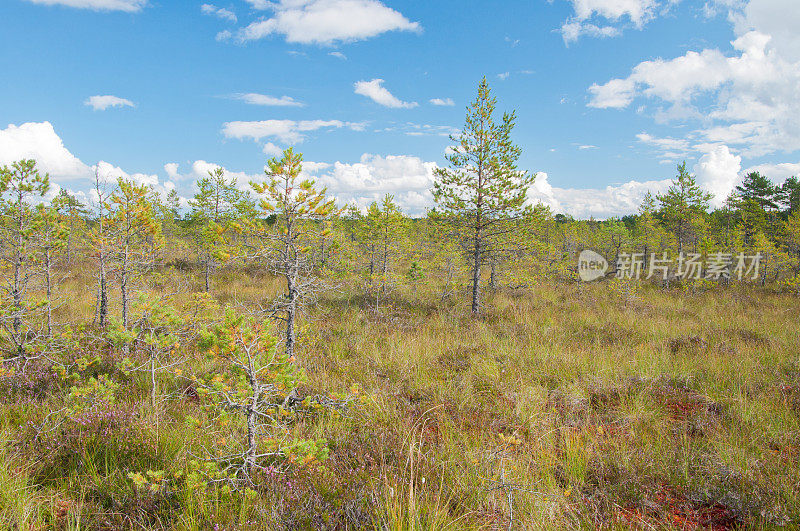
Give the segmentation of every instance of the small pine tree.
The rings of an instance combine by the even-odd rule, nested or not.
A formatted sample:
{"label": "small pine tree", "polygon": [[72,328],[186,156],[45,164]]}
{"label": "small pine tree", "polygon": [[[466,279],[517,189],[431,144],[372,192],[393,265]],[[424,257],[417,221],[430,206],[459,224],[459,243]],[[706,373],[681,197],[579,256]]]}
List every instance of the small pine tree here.
{"label": "small pine tree", "polygon": [[686,169],[686,165],[684,161],[678,168],[678,175],[673,179],[672,184],[666,193],[656,196],[660,206],[659,216],[666,227],[675,235],[679,253],[683,252],[684,246],[694,234],[692,228],[695,223],[706,211],[712,195],[701,188],[696,182],[695,176],[690,174]]}
{"label": "small pine tree", "polygon": [[305,303],[323,288],[318,279],[312,275],[313,263],[311,256],[311,246],[327,228],[327,223],[336,212],[334,200],[326,198],[326,188],[316,188],[313,180],[302,176],[302,154],[287,148],[280,159],[274,158],[268,161],[268,168],[265,172],[270,181],[263,183],[251,182],[252,189],[260,196],[259,206],[263,215],[269,219],[274,215],[274,227],[265,220],[255,220],[249,225],[262,244],[256,250],[257,257],[265,258],[271,270],[286,280],[286,291],[277,302],[274,314],[279,315],[285,324],[284,344],[286,356],[293,357],[295,352],[297,321],[299,313]]}
{"label": "small pine tree", "polygon": [[43,306],[39,303],[27,300],[32,281],[37,275],[39,271],[36,265],[35,243],[41,224],[36,210],[31,203],[43,197],[49,189],[49,176],[40,174],[33,159],[16,161],[9,167],[4,165],[0,170],[0,244],[4,281],[2,287],[2,298],[0,320],[17,358],[25,360],[28,335],[25,330],[31,313]]}
{"label": "small pine tree", "polygon": [[471,310],[474,315],[480,311],[481,267],[491,258],[504,250],[498,245],[502,236],[511,230],[508,222],[522,213],[528,188],[534,177],[516,167],[522,150],[510,140],[516,118],[515,113],[505,113],[499,123],[495,119],[496,98],[492,97],[485,76],[479,85],[477,99],[468,107],[465,124],[460,134],[451,138],[456,144],[446,156],[450,168],[437,168],[433,192],[434,198],[442,213],[459,227],[459,238],[467,254],[471,269],[472,285]]}
{"label": "small pine tree", "polygon": [[129,314],[130,292],[132,277],[148,268],[152,263],[152,254],[147,252],[151,243],[160,239],[160,225],[156,219],[152,203],[148,200],[149,188],[121,178],[118,181],[118,189],[110,197],[107,208],[110,213],[108,220],[108,231],[112,238],[113,251],[110,258],[116,267],[120,290],[122,309],[122,323],[125,328],[129,323]]}
{"label": "small pine tree", "polygon": [[250,202],[248,193],[237,189],[235,178],[227,179],[223,169],[219,167],[209,172],[207,177],[197,181],[199,191],[189,203],[191,210],[190,217],[191,223],[190,234],[202,258],[204,269],[204,285],[206,293],[211,291],[211,276],[215,268],[229,257],[229,248],[226,236],[242,212],[243,205]]}

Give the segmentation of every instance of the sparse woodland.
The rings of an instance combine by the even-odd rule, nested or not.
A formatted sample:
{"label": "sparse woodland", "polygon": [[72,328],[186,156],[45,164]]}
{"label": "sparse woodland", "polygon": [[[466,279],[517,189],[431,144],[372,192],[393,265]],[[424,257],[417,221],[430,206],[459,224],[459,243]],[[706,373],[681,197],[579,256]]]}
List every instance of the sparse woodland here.
{"label": "sparse woodland", "polygon": [[[64,191],[47,202],[50,180],[28,159],[0,169],[0,526],[4,529],[724,529],[800,527],[800,193],[797,177],[778,183],[752,172],[719,209],[709,209],[710,197],[681,164],[667,193],[646,197],[638,214],[609,220],[575,220],[525,200],[534,176],[516,166],[522,148],[513,142],[514,112],[502,114],[484,79],[433,187],[435,206],[425,218],[408,218],[389,194],[363,211],[339,204],[302,172],[302,155],[291,148],[268,162],[263,179],[248,185],[211,171],[187,206],[131,181],[95,182],[95,202],[86,206]],[[649,257],[760,255],[760,268],[740,279],[731,274],[683,278],[677,269],[653,278],[616,278],[616,264],[630,252]],[[577,260],[582,249],[594,249],[611,264],[607,278],[590,284],[578,281]]]}

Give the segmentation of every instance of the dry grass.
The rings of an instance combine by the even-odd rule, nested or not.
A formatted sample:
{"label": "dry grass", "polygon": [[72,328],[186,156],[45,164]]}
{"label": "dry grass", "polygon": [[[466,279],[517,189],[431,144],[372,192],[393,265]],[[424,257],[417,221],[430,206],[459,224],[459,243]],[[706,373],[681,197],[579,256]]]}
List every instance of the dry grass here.
{"label": "dry grass", "polygon": [[[94,452],[67,462],[58,478],[40,479],[42,463],[33,461],[26,445],[26,421],[38,421],[64,398],[57,392],[29,400],[6,400],[0,408],[0,421],[6,449],[0,474],[0,518],[6,527],[24,529],[56,528],[273,529],[505,529],[510,524],[509,490],[512,494],[515,529],[722,529],[800,526],[800,361],[799,306],[796,298],[743,288],[691,295],[642,287],[634,300],[623,300],[605,285],[546,284],[528,290],[494,294],[481,318],[468,317],[466,305],[439,302],[435,290],[400,293],[378,313],[344,287],[310,309],[304,323],[301,358],[310,378],[301,391],[306,394],[332,392],[359,384],[369,398],[345,419],[325,414],[298,422],[297,433],[328,439],[331,452],[324,469],[299,471],[264,482],[255,501],[234,494],[200,497],[178,492],[156,496],[137,494],[125,476],[135,466],[172,471],[185,470],[188,452],[205,440],[183,420],[198,407],[179,379],[166,375],[160,383],[167,400],[156,424],[137,427],[151,451],[125,457]],[[221,303],[252,307],[268,300],[281,286],[273,279],[224,270],[215,278],[215,295]],[[67,284],[57,320],[83,322],[91,319],[93,296],[89,271],[78,272]],[[186,307],[197,281],[173,269],[147,281]],[[134,376],[124,383],[121,401],[147,420],[148,382]]]}

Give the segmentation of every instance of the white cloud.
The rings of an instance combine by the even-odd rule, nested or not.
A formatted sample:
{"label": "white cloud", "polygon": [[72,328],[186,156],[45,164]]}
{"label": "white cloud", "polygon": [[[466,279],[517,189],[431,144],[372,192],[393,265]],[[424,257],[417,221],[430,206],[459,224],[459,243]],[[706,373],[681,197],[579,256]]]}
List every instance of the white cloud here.
{"label": "white cloud", "polygon": [[364,209],[373,201],[377,201],[387,193],[393,194],[397,203],[406,213],[416,216],[424,214],[425,210],[433,205],[430,190],[433,184],[436,164],[413,156],[397,155],[384,156],[369,154],[364,154],[356,164],[336,162],[328,172],[319,176],[318,182],[327,187],[340,205],[354,203]]}
{"label": "white cloud", "polygon": [[165,166],[165,170],[172,180],[184,190],[187,195],[192,195],[197,189],[196,182],[201,179],[209,177],[209,172],[214,172],[219,168],[223,168],[223,175],[225,179],[233,179],[236,183],[237,188],[244,191],[250,190],[250,181],[260,181],[265,178],[263,174],[250,175],[245,172],[239,172],[230,170],[221,165],[203,160],[197,160],[192,163],[190,172],[183,174],[179,173],[179,163],[170,163]]}
{"label": "white cloud", "polygon": [[267,142],[263,147],[262,151],[266,155],[272,157],[280,157],[284,151],[280,147],[271,142]]}
{"label": "white cloud", "polygon": [[430,100],[430,103],[437,106],[454,106],[455,104],[454,100],[451,98],[434,98]]}
{"label": "white cloud", "polygon": [[114,183],[120,178],[134,182],[140,185],[144,185],[152,187],[158,191],[165,191],[167,192],[175,186],[170,182],[168,186],[160,183],[158,175],[154,174],[135,173],[130,174],[118,167],[104,161],[100,161],[96,166],[98,174],[103,181],[110,183]]}
{"label": "white cloud", "polygon": [[26,0],[32,3],[44,5],[59,5],[68,7],[88,9],[99,11],[112,11],[137,12],[147,5],[147,0]]}
{"label": "white cloud", "polygon": [[563,23],[561,28],[562,38],[567,45],[578,40],[582,36],[587,36],[601,38],[615,37],[621,35],[621,30],[612,26],[598,26],[594,24],[575,21]]}
{"label": "white cloud", "polygon": [[691,51],[672,59],[659,59],[638,63],[627,78],[612,79],[608,83],[591,85],[589,106],[599,108],[626,108],[640,97],[654,102],[659,107],[654,117],[660,121],[696,121],[700,127],[686,135],[699,141],[699,148],[704,144],[723,144],[747,157],[755,157],[780,151],[791,152],[800,149],[800,98],[800,39],[796,38],[796,28],[800,20],[794,1],[774,0],[752,0],[742,11],[731,14],[738,37],[731,42],[733,53],[724,53],[718,49]]}
{"label": "white cloud", "polygon": [[293,43],[331,45],[340,42],[349,42],[363,40],[391,31],[421,31],[419,23],[410,21],[397,11],[386,6],[378,0],[281,0],[275,3],[256,0],[250,2],[256,9],[273,9],[273,17],[254,22],[241,30],[238,35],[239,40],[244,42],[263,38],[276,34],[284,35],[287,42]]}
{"label": "white cloud", "polygon": [[710,203],[714,207],[720,207],[738,182],[741,168],[741,157],[732,154],[726,145],[718,145],[700,158],[694,169],[699,185],[714,195]]}
{"label": "white cloud", "polygon": [[614,79],[602,85],[594,84],[589,88],[592,98],[588,105],[597,108],[622,108],[626,107],[633,101],[635,94],[635,82],[629,79]]}
{"label": "white cloud", "polygon": [[597,149],[597,146],[593,145],[579,145],[578,148],[580,150],[588,150]]}
{"label": "white cloud", "polygon": [[742,35],[752,30],[771,36],[774,47],[780,50],[782,55],[788,60],[792,62],[800,61],[800,34],[797,30],[800,25],[800,10],[795,0],[753,0],[747,1],[731,1],[722,3],[731,9],[729,17],[734,20],[737,34]]}
{"label": "white cloud", "polygon": [[[658,153],[661,163],[674,163],[681,159],[687,158],[692,150],[689,140],[669,137],[655,137],[645,132],[636,135],[637,140],[646,145],[653,147]],[[703,149],[700,151],[706,151],[714,146],[711,146],[707,149]],[[699,149],[696,145],[694,149]]]}
{"label": "white cloud", "polygon": [[257,142],[264,138],[275,138],[286,144],[295,144],[303,142],[305,138],[305,133],[321,129],[337,128],[348,128],[352,130],[363,130],[364,123],[344,122],[337,120],[314,120],[304,121],[282,120],[266,120],[264,121],[234,121],[223,124],[222,132],[224,136],[241,140],[249,138]]}
{"label": "white cloud", "polygon": [[800,176],[800,162],[796,163],[759,164],[748,168],[742,173],[747,174],[751,172],[756,171],[766,176],[775,182],[780,183],[786,179],[793,176]]}
{"label": "white cloud", "polygon": [[354,84],[356,94],[362,95],[371,99],[375,102],[386,107],[395,108],[413,108],[418,106],[418,102],[405,102],[392,95],[383,85],[384,79],[374,79],[370,81],[359,81]]}
{"label": "white cloud", "polygon": [[178,172],[179,164],[177,163],[168,163],[164,165],[164,169],[167,174],[170,178],[174,180],[179,178],[180,176]]}
{"label": "white cloud", "polygon": [[504,81],[508,79],[510,75],[510,72],[504,72],[497,75],[497,76],[500,80]]}
{"label": "white cloud", "polygon": [[329,52],[328,56],[329,55],[335,57],[342,60],[347,60],[347,59],[346,55],[341,52],[337,51],[332,51],[334,52]]}
{"label": "white cloud", "polygon": [[219,32],[218,32],[214,39],[218,41],[219,42],[223,42],[228,40],[232,38],[232,32],[228,30],[224,30]]}
{"label": "white cloud", "polygon": [[212,4],[201,4],[201,11],[203,14],[215,16],[221,19],[232,23],[236,23],[238,19],[235,13],[228,9],[224,8],[220,8]]}
{"label": "white cloud", "polygon": [[39,170],[50,173],[52,181],[85,177],[91,174],[91,169],[69,151],[65,147],[62,140],[56,133],[50,122],[28,122],[18,126],[11,124],[5,129],[0,130],[0,165],[8,165],[15,161],[23,159],[36,159]]}
{"label": "white cloud", "polygon": [[323,162],[316,162],[304,160],[302,164],[303,171],[312,174],[316,174],[329,168],[333,165]]}
{"label": "white cloud", "polygon": [[130,100],[111,95],[96,95],[88,98],[84,103],[84,105],[92,107],[96,112],[97,110],[104,111],[110,107],[114,108],[119,107],[135,107],[135,104]]}
{"label": "white cloud", "polygon": [[641,142],[658,147],[659,148],[667,151],[686,150],[689,148],[689,142],[684,139],[678,139],[667,137],[659,138],[651,135],[645,132],[643,132],[636,135],[636,138]]}
{"label": "white cloud", "polygon": [[460,132],[459,129],[446,125],[440,125],[422,124],[411,122],[407,122],[399,125],[395,125],[375,130],[375,132],[400,132],[408,136],[437,136],[448,137],[452,135],[456,135]]}
{"label": "white cloud", "polygon": [[628,25],[640,29],[660,12],[667,12],[671,6],[679,0],[569,0],[575,13],[562,24],[561,31],[565,45],[576,41],[582,36],[601,37],[614,37],[621,34],[621,27]]}
{"label": "white cloud", "polygon": [[533,185],[528,192],[528,198],[531,203],[542,203],[548,206],[556,213],[565,213],[579,219],[585,219],[592,217],[599,219],[606,219],[610,217],[636,213],[645,195],[649,191],[654,194],[664,193],[668,188],[672,180],[649,181],[643,182],[634,180],[618,185],[611,185],[601,189],[586,189],[560,188],[552,186],[547,173],[538,171]]}
{"label": "white cloud", "polygon": [[303,107],[303,103],[295,100],[288,96],[283,96],[279,98],[267,95],[255,93],[239,93],[231,96],[232,99],[239,100],[251,105],[268,106],[280,106]]}

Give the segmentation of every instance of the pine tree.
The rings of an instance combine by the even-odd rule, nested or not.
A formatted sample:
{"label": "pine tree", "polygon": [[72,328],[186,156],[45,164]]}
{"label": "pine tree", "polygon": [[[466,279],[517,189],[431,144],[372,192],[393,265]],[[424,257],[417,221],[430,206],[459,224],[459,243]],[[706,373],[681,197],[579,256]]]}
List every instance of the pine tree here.
{"label": "pine tree", "polygon": [[35,250],[35,239],[40,226],[36,210],[30,203],[43,197],[49,189],[49,176],[40,174],[33,159],[16,161],[9,167],[4,165],[0,170],[0,243],[2,266],[5,279],[2,288],[2,323],[18,359],[26,358],[26,344],[28,339],[24,329],[29,315],[41,305],[34,303],[29,304],[26,298],[29,294],[31,281],[37,274]]}
{"label": "pine tree", "polygon": [[109,311],[108,307],[109,275],[108,269],[110,256],[113,245],[113,237],[109,230],[109,210],[108,200],[111,195],[107,188],[107,184],[100,174],[98,164],[95,168],[94,199],[94,225],[90,234],[91,255],[97,263],[97,278],[98,282],[95,320],[102,329],[107,325]]}
{"label": "pine tree", "polygon": [[236,188],[236,179],[226,179],[223,168],[218,168],[208,172],[208,177],[202,179],[197,182],[199,191],[189,203],[192,208],[190,216],[192,223],[190,230],[195,243],[202,257],[204,269],[204,284],[206,293],[211,291],[211,276],[218,263],[228,259],[226,235],[229,231],[233,222],[243,214],[244,204],[249,203],[249,194]]}
{"label": "pine tree", "polygon": [[754,200],[758,206],[765,211],[772,211],[778,209],[778,203],[779,189],[767,177],[762,175],[758,172],[750,172],[745,176],[741,185],[736,186],[735,190],[738,197],[744,200]]}
{"label": "pine tree", "polygon": [[264,217],[274,216],[274,227],[265,220],[254,220],[250,225],[262,245],[256,249],[256,256],[267,260],[270,269],[286,280],[286,290],[275,306],[273,314],[285,322],[284,347],[287,358],[295,355],[296,333],[298,314],[306,302],[322,289],[319,279],[312,276],[313,264],[311,257],[311,246],[327,228],[326,223],[336,213],[334,200],[326,198],[326,188],[316,188],[313,180],[302,176],[302,154],[287,148],[280,159],[274,158],[268,161],[268,168],[264,171],[270,181],[263,183],[251,182],[252,188],[260,198],[259,206]]}
{"label": "pine tree", "polygon": [[86,206],[79,201],[76,197],[62,188],[57,196],[53,201],[53,205],[56,206],[62,217],[63,222],[67,229],[68,239],[65,247],[66,251],[66,262],[68,266],[72,263],[72,259],[73,245],[85,223],[85,217],[89,214]]}
{"label": "pine tree", "polygon": [[786,208],[786,215],[790,216],[800,211],[800,179],[795,176],[787,178],[781,187],[778,196],[779,200]]}
{"label": "pine tree", "polygon": [[516,167],[522,150],[512,143],[511,136],[516,120],[515,112],[505,113],[498,124],[495,119],[496,98],[492,97],[485,76],[479,86],[477,98],[468,108],[464,127],[459,135],[450,139],[457,143],[446,157],[450,168],[437,168],[433,194],[437,205],[448,218],[459,226],[459,237],[467,253],[470,264],[472,281],[471,311],[475,314],[480,311],[481,268],[486,261],[504,250],[497,245],[501,237],[511,230],[508,222],[522,213],[527,191],[534,178]]}
{"label": "pine tree", "polygon": [[361,239],[370,255],[369,282],[375,289],[376,307],[379,303],[379,298],[386,295],[390,282],[392,263],[397,257],[399,245],[405,234],[406,228],[406,219],[395,202],[393,195],[387,194],[380,203],[376,202],[371,203],[361,221],[362,229]]}
{"label": "pine tree", "polygon": [[59,195],[52,201],[50,207],[43,204],[37,205],[37,218],[38,224],[36,235],[35,244],[42,256],[46,299],[46,315],[47,337],[52,337],[52,306],[54,281],[52,272],[57,252],[66,247],[69,241],[69,230],[64,216],[61,209],[69,208],[69,204],[63,204],[63,196]]}
{"label": "pine tree", "polygon": [[108,209],[111,215],[108,220],[109,232],[112,237],[113,251],[110,257],[116,267],[120,287],[122,310],[122,323],[124,327],[128,326],[131,281],[133,276],[148,268],[152,263],[152,255],[147,251],[153,240],[160,241],[160,226],[157,222],[152,204],[148,198],[149,188],[121,178],[118,181],[118,189],[109,199]]}
{"label": "pine tree", "polygon": [[784,244],[789,254],[794,256],[795,268],[795,275],[800,275],[800,210],[791,216],[785,224],[784,235]]}
{"label": "pine tree", "polygon": [[678,168],[678,175],[673,179],[672,184],[666,193],[657,197],[660,207],[659,215],[663,223],[676,237],[679,253],[683,253],[684,245],[694,233],[692,229],[697,219],[705,213],[712,195],[701,188],[696,182],[695,176],[691,175],[686,169],[686,165],[684,161]]}

